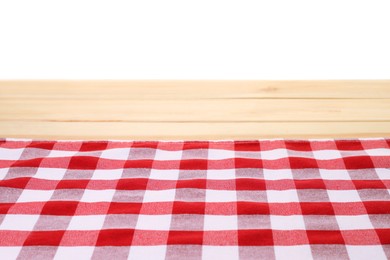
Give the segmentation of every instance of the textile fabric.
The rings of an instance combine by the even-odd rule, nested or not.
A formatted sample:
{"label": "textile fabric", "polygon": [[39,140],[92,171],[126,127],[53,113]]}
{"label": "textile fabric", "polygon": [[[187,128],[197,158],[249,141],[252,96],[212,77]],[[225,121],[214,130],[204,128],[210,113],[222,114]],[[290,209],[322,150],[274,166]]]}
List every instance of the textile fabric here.
{"label": "textile fabric", "polygon": [[45,141],[14,139],[0,139],[0,259],[228,259],[390,259],[390,138],[340,140],[327,139],[291,140],[278,139],[245,141]]}

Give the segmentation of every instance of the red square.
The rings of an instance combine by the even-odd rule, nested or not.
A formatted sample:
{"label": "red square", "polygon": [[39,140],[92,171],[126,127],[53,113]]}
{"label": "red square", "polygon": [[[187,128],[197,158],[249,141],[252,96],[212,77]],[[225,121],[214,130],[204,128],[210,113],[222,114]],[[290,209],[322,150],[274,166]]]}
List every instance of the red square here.
{"label": "red square", "polygon": [[24,246],[59,246],[62,238],[65,231],[63,230],[58,230],[56,231],[32,231],[27,238],[24,243]]}
{"label": "red square", "polygon": [[169,231],[168,240],[167,244],[170,245],[176,245],[174,244],[180,245],[187,244],[198,245],[202,245],[203,243],[203,231]]}
{"label": "red square", "polygon": [[107,148],[108,142],[99,142],[93,141],[91,142],[83,142],[81,146],[79,151],[81,152],[92,151],[96,151],[105,150]]}
{"label": "red square", "polygon": [[180,163],[180,169],[183,170],[207,170],[208,162],[207,160],[201,159],[187,159],[185,160],[181,160]]}
{"label": "red square", "polygon": [[240,158],[235,158],[235,167],[238,168],[263,168],[263,165],[262,160],[258,159]]}
{"label": "red square", "polygon": [[107,214],[139,214],[142,206],[142,203],[135,203],[117,202],[111,202],[110,206],[108,210]]}
{"label": "red square", "polygon": [[381,243],[381,244],[386,245],[390,244],[390,229],[377,229],[375,230],[378,236]]}
{"label": "red square", "polygon": [[188,202],[178,201],[174,201],[172,210],[172,214],[201,214],[201,215],[205,214],[205,203],[201,202]]}
{"label": "red square", "polygon": [[303,216],[304,215],[334,215],[334,211],[331,203],[329,202],[301,202],[300,204]]}
{"label": "red square", "polygon": [[321,179],[304,179],[302,180],[294,180],[294,182],[297,190],[298,189],[326,189],[326,187],[323,180]]}
{"label": "red square", "polygon": [[[14,206],[16,204],[14,203],[0,203],[0,214],[7,214],[10,208]],[[19,202],[18,204],[20,204]]]}
{"label": "red square", "polygon": [[234,144],[234,150],[237,151],[259,151],[261,150],[260,143],[259,141],[250,141],[252,142],[244,141],[235,141]]}
{"label": "red square", "polygon": [[24,160],[19,160],[15,161],[12,165],[12,167],[31,167],[31,168],[35,167],[39,167],[43,159],[44,158],[36,158],[32,159]]}
{"label": "red square", "polygon": [[364,150],[364,149],[360,141],[358,140],[336,140],[335,142],[338,149],[341,150],[355,151],[360,150]]}
{"label": "red square", "polygon": [[157,148],[159,144],[158,142],[154,141],[145,141],[147,142],[141,141],[134,141],[131,146],[131,148],[146,148],[157,149]]}
{"label": "red square", "polygon": [[178,180],[177,183],[176,188],[185,188],[202,189],[206,189],[206,179],[190,179],[186,180]]}
{"label": "red square", "polygon": [[11,188],[24,189],[29,181],[30,181],[31,177],[24,177],[22,178],[17,178],[2,180],[0,182],[0,187],[6,187]]}
{"label": "red square", "polygon": [[312,151],[311,145],[309,141],[285,141],[286,150],[287,149],[297,151]]}
{"label": "red square", "polygon": [[96,169],[99,159],[98,157],[88,156],[75,156],[71,158],[68,168],[71,169],[79,169],[88,170],[88,169],[92,170]]}
{"label": "red square", "polygon": [[75,213],[78,203],[77,201],[50,201],[46,202],[42,210],[41,215],[56,215],[69,216],[73,216]]}
{"label": "red square", "polygon": [[267,203],[259,202],[239,201],[241,202],[237,202],[237,214],[240,215],[269,215],[270,213],[269,204]]}
{"label": "red square", "polygon": [[341,231],[337,230],[308,230],[306,231],[310,244],[345,244]]}
{"label": "red square", "polygon": [[116,189],[119,190],[146,190],[147,185],[148,183],[148,179],[144,178],[130,178],[126,179],[119,179],[117,185]]}
{"label": "red square", "polygon": [[314,168],[318,168],[317,160],[309,158],[293,157],[289,157],[289,161],[290,163],[291,169],[301,169]]}
{"label": "red square", "polygon": [[358,189],[387,189],[387,188],[384,183],[380,180],[352,180],[353,183],[357,190]]}
{"label": "red square", "polygon": [[96,244],[96,246],[129,246],[131,245],[134,233],[134,229],[107,229],[105,230],[101,230],[98,237]]}
{"label": "red square", "polygon": [[236,180],[236,190],[252,190],[265,191],[266,189],[266,187],[265,180],[261,179],[255,179],[243,178],[239,178],[237,179]]}
{"label": "red square", "polygon": [[361,169],[374,168],[373,162],[369,156],[354,156],[352,157],[345,157],[343,158],[345,165],[346,169]]}
{"label": "red square", "polygon": [[238,245],[241,246],[274,246],[272,230],[266,229],[260,229],[258,230],[238,230]]}
{"label": "red square", "polygon": [[363,201],[364,206],[367,212],[367,214],[390,214],[390,201]]}
{"label": "red square", "polygon": [[85,189],[87,186],[89,182],[89,180],[85,179],[84,180],[80,179],[77,179],[73,180],[63,180],[59,181],[57,186],[56,189]]}
{"label": "red square", "polygon": [[182,150],[183,148],[183,150],[200,149],[208,149],[209,147],[209,142],[190,142],[186,141],[188,142],[184,142]]}
{"label": "red square", "polygon": [[50,141],[34,141],[27,145],[28,148],[35,148],[48,150],[52,150],[56,142]]}

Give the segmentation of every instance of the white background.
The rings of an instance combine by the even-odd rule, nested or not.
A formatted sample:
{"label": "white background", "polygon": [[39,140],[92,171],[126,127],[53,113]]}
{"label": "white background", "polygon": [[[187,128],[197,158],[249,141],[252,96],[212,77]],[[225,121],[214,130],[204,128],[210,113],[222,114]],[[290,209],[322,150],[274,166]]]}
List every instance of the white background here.
{"label": "white background", "polygon": [[160,0],[156,1],[146,0],[127,1],[111,0],[25,0],[0,0],[0,79],[390,79],[390,0],[285,0],[236,0]]}

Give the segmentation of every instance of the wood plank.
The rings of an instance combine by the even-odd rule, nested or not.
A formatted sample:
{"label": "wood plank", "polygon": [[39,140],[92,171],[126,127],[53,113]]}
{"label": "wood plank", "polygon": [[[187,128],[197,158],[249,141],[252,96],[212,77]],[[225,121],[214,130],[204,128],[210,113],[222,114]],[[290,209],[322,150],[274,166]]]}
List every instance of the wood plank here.
{"label": "wood plank", "polygon": [[373,123],[361,122],[315,122],[296,123],[292,122],[288,123],[283,122],[263,123],[153,123],[137,123],[119,122],[115,123],[93,122],[36,122],[14,121],[2,121],[0,124],[0,136],[12,138],[60,139],[84,139],[88,140],[107,139],[150,140],[175,140],[240,139],[283,138],[344,138],[367,137],[390,137],[390,122],[377,122]]}
{"label": "wood plank", "polygon": [[0,120],[30,120],[53,121],[95,121],[118,122],[202,122],[246,122],[309,121],[390,121],[390,99],[381,99],[377,100],[369,99],[322,99],[318,100],[312,99],[260,99],[196,100],[75,100],[15,100],[0,100]]}
{"label": "wood plank", "polygon": [[390,98],[390,80],[332,80],[316,81],[310,80],[288,81],[268,81],[216,80],[141,80],[119,81],[101,80],[97,81],[63,80],[39,80],[22,81],[18,80],[8,81],[2,80],[0,84],[0,99],[104,99],[123,99],[127,100],[142,99],[189,99],[264,98],[371,98],[379,99]]}

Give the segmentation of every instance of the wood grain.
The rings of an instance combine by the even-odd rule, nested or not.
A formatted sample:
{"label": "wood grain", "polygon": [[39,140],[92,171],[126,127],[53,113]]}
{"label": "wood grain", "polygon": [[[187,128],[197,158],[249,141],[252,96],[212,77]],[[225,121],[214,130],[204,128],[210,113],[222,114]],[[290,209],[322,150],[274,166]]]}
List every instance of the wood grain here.
{"label": "wood grain", "polygon": [[69,121],[98,121],[115,122],[120,121],[135,122],[194,122],[259,122],[270,121],[274,122],[283,121],[293,122],[299,121],[390,121],[390,99],[379,99],[374,102],[370,99],[316,99],[267,99],[263,100],[253,99],[199,100],[83,100],[1,100],[0,105],[0,120]]}
{"label": "wood grain", "polygon": [[266,81],[218,80],[161,80],[153,80],[113,81],[109,80],[91,81],[82,80],[64,81],[43,80],[39,81],[0,81],[0,98],[27,99],[101,99],[105,100],[120,99],[130,100],[149,99],[162,99],[166,100],[177,99],[235,99],[258,98],[313,98],[317,99],[330,98],[371,98],[375,99],[390,98],[390,80],[342,80],[320,81],[305,80],[301,81]]}
{"label": "wood grain", "polygon": [[83,139],[182,140],[288,138],[334,138],[381,137],[390,136],[390,80],[335,81],[175,81],[146,81],[0,81],[0,137],[51,139]]}
{"label": "wood grain", "polygon": [[16,137],[46,139],[88,139],[92,140],[111,139],[152,140],[203,140],[214,139],[218,140],[225,139],[246,139],[279,138],[283,137],[294,138],[326,138],[330,137],[337,138],[370,137],[382,137],[389,134],[390,122],[378,122],[372,123],[360,122],[314,122],[295,122],[251,123],[244,122],[239,124],[235,123],[148,123],[114,122],[116,123],[97,122],[50,122],[2,121],[1,131],[3,136],[12,137]]}

